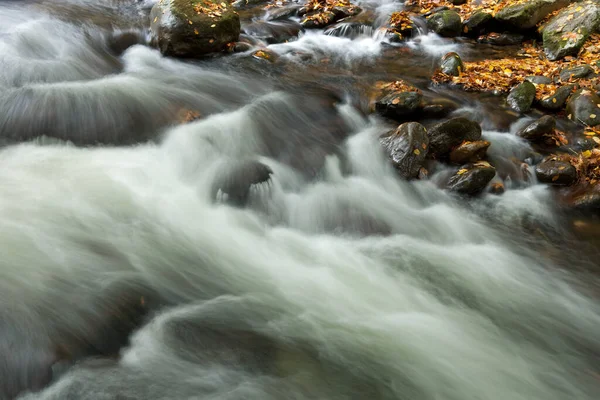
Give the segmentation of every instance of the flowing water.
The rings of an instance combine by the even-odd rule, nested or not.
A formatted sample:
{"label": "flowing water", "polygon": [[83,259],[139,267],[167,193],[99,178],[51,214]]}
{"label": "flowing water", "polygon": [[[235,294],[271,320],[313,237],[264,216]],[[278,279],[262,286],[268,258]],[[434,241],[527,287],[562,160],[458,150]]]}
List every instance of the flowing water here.
{"label": "flowing water", "polygon": [[[561,212],[549,191],[510,163],[531,149],[513,133],[522,121],[502,108],[499,98],[427,88],[427,80],[439,55],[456,48],[468,58],[495,57],[495,52],[425,34],[400,47],[384,44],[375,29],[340,28],[340,33],[309,32],[293,42],[267,45],[280,59],[273,64],[244,53],[186,62],[165,58],[146,45],[150,0],[4,0],[0,5],[0,399],[233,399],[594,400],[600,398],[600,317],[597,231],[582,236],[573,230],[572,217]],[[425,181],[403,182],[396,177],[376,139],[394,126],[368,114],[369,89],[377,79],[409,79],[431,97],[441,96],[461,104],[456,113],[481,121],[495,166],[504,165],[507,193],[468,201],[439,189],[445,170]],[[228,205],[222,192],[215,203],[215,180],[235,168],[243,170],[258,165],[272,174],[269,182],[253,184],[244,207]],[[242,12],[243,27],[264,22],[265,12],[257,8]],[[382,19],[401,4],[383,1],[366,4]],[[200,117],[187,125],[178,123],[187,109]]]}

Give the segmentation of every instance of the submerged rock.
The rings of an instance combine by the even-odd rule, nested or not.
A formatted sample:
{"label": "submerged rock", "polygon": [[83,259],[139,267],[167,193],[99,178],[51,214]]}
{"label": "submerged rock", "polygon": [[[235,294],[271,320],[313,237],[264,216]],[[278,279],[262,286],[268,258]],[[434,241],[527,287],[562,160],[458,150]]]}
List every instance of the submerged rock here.
{"label": "submerged rock", "polygon": [[540,106],[546,109],[551,110],[558,110],[562,109],[565,105],[569,97],[575,88],[575,85],[566,85],[558,88],[553,95],[544,98],[539,102]]}
{"label": "submerged rock", "polygon": [[568,200],[568,204],[571,208],[583,211],[600,211],[600,184],[597,184],[586,187],[584,191],[573,196]]}
{"label": "submerged rock", "polygon": [[444,98],[434,98],[432,99],[428,99],[424,101],[423,106],[421,110],[421,115],[425,118],[440,118],[444,117],[448,115],[459,108],[459,105],[455,102],[451,100]]}
{"label": "submerged rock", "polygon": [[441,72],[447,75],[458,76],[464,71],[464,65],[461,58],[458,54],[454,52],[450,52],[445,55],[444,56],[441,61],[441,67],[440,65]]}
{"label": "submerged rock", "polygon": [[463,29],[463,34],[470,36],[478,36],[485,32],[488,28],[493,20],[493,16],[489,13],[480,10],[475,12],[464,22]]}
{"label": "submerged rock", "polygon": [[576,182],[578,178],[577,171],[575,167],[567,161],[559,159],[554,156],[549,156],[536,166],[535,171],[537,179],[542,183],[557,185],[570,185]]}
{"label": "submerged rock", "polygon": [[240,18],[229,3],[206,0],[161,0],[151,10],[151,25],[152,43],[156,45],[163,54],[176,57],[198,57],[210,53],[224,50],[229,43],[237,41],[240,33]]}
{"label": "submerged rock", "polygon": [[542,21],[547,15],[569,4],[569,0],[531,0],[515,4],[511,3],[495,14],[495,19],[501,23],[505,24],[515,29],[521,30],[525,30],[534,28],[538,22]]}
{"label": "submerged rock", "polygon": [[213,182],[211,189],[211,194],[214,200],[219,200],[234,206],[245,206],[249,199],[251,187],[254,185],[269,182],[273,172],[270,167],[260,162],[252,160],[245,161],[238,161],[226,166],[223,170],[218,173]]}
{"label": "submerged rock", "polygon": [[484,36],[479,37],[478,40],[479,43],[488,44],[499,46],[503,46],[516,45],[521,43],[525,40],[525,36],[521,34],[513,33],[491,33]]}
{"label": "submerged rock", "polygon": [[471,195],[476,195],[482,192],[494,177],[496,173],[495,168],[485,161],[480,161],[476,163],[463,165],[450,179],[448,183],[448,188],[452,191],[462,194]]}
{"label": "submerged rock", "polygon": [[567,105],[567,110],[568,118],[576,122],[591,126],[595,126],[600,124],[600,96],[593,92],[587,89],[580,89],[573,94],[570,98]]}
{"label": "submerged rock", "polygon": [[569,55],[577,55],[590,34],[594,32],[600,25],[600,4],[592,1],[586,2],[576,2],[563,10],[556,16],[544,27],[542,35],[544,50],[549,60],[557,60]]}
{"label": "submerged rock", "polygon": [[518,112],[525,113],[530,111],[532,105],[535,98],[536,88],[534,84],[528,81],[524,81],[511,90],[507,98],[507,101],[511,108]]}
{"label": "submerged rock", "polygon": [[530,82],[531,82],[537,85],[540,84],[552,84],[553,80],[549,78],[544,76],[527,76],[525,79]]}
{"label": "submerged rock", "polygon": [[431,127],[428,131],[430,146],[430,154],[434,157],[438,158],[446,155],[455,147],[459,145],[464,141],[478,141],[481,137],[481,128],[479,123],[460,117],[448,120]]}
{"label": "submerged rock", "polygon": [[427,18],[427,27],[434,32],[443,37],[454,37],[460,35],[462,26],[462,21],[459,14],[450,10],[445,10],[436,13]]}
{"label": "submerged rock", "polygon": [[397,120],[405,120],[408,116],[412,115],[420,109],[423,101],[423,95],[420,93],[411,91],[409,92],[395,92],[387,94],[376,102],[375,106],[378,113],[385,117]]}
{"label": "submerged rock", "polygon": [[461,144],[450,152],[450,162],[457,164],[462,164],[476,162],[482,160],[485,156],[486,152],[490,145],[490,142],[481,140],[479,141],[466,141]]}
{"label": "submerged rock", "polygon": [[388,154],[394,166],[400,175],[408,180],[417,177],[425,159],[427,154],[429,141],[426,130],[421,124],[414,122],[409,122],[401,125],[395,130],[381,137],[380,141]]}
{"label": "submerged rock", "polygon": [[541,118],[527,126],[523,129],[517,133],[517,135],[529,141],[536,142],[542,140],[547,135],[553,134],[556,128],[556,119],[553,117],[548,115]]}

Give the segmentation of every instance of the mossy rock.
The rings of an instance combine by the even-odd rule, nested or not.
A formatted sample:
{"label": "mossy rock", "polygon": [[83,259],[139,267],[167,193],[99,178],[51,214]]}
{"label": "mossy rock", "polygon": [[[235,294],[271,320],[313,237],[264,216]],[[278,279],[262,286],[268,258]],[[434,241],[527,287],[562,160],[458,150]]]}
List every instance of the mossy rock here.
{"label": "mossy rock", "polygon": [[464,23],[463,28],[463,33],[468,36],[478,36],[486,31],[493,21],[493,16],[489,13],[479,10],[471,15]]}
{"label": "mossy rock", "polygon": [[509,5],[501,10],[495,15],[495,19],[499,22],[506,25],[511,28],[518,30],[527,30],[533,28],[549,14],[564,7],[569,4],[570,0],[532,0],[526,2]]}
{"label": "mossy rock", "polygon": [[529,112],[534,101],[536,92],[536,88],[534,84],[528,81],[524,81],[511,90],[507,98],[507,101],[510,107],[514,110],[523,113]]}
{"label": "mossy rock", "polygon": [[240,20],[238,15],[230,4],[225,1],[221,2],[205,0],[160,0],[151,10],[151,41],[165,55],[186,58],[200,57],[207,54],[224,50],[229,43],[237,41],[240,33]]}
{"label": "mossy rock", "polygon": [[459,14],[450,10],[445,10],[436,13],[427,18],[427,27],[434,32],[443,37],[454,37],[460,35],[462,27],[462,21]]}
{"label": "mossy rock", "polygon": [[445,55],[442,59],[440,68],[442,73],[453,76],[459,76],[463,72],[465,68],[461,58],[458,54],[454,52],[450,52]]}
{"label": "mossy rock", "polygon": [[539,103],[540,106],[546,109],[555,111],[562,109],[565,105],[569,97],[575,88],[575,85],[572,84],[559,87],[554,94],[548,97],[542,99]]}
{"label": "mossy rock", "polygon": [[574,121],[585,125],[592,126],[600,125],[600,96],[588,89],[582,89],[575,92],[570,98],[567,105],[567,110],[568,118]]}
{"label": "mossy rock", "polygon": [[428,150],[429,141],[426,130],[422,125],[416,122],[408,122],[401,125],[394,131],[388,133],[380,138],[380,142],[388,154],[393,165],[400,175],[406,179],[416,178],[425,160]]}

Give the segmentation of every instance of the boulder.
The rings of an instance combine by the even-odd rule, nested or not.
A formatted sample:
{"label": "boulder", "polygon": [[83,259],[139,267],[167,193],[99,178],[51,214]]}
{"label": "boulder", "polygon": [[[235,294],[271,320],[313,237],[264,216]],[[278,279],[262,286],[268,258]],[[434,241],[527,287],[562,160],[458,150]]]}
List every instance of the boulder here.
{"label": "boulder", "polygon": [[457,110],[460,106],[455,102],[445,98],[433,98],[424,101],[423,106],[421,110],[421,115],[425,118],[440,118],[444,117]]}
{"label": "boulder", "polygon": [[490,145],[490,142],[482,140],[478,141],[466,141],[461,144],[450,152],[450,162],[457,164],[462,164],[476,162],[482,160],[485,156],[486,152]]}
{"label": "boulder", "polygon": [[478,38],[478,43],[489,44],[499,46],[503,46],[516,45],[521,43],[525,40],[525,36],[521,34],[515,33],[492,33],[485,35]]}
{"label": "boulder", "polygon": [[236,161],[227,166],[216,175],[211,187],[212,200],[226,203],[235,206],[241,207],[246,205],[250,197],[252,186],[269,182],[273,172],[270,167],[260,162],[252,160],[245,160],[243,161]]}
{"label": "boulder", "polygon": [[525,30],[533,28],[549,14],[562,8],[569,4],[570,0],[531,0],[515,4],[510,1],[507,6],[502,9],[495,15],[495,19],[499,22],[517,30]]}
{"label": "boulder", "polygon": [[556,121],[554,117],[547,115],[542,117],[536,121],[530,124],[523,129],[518,132],[517,135],[527,140],[532,142],[536,142],[544,139],[545,136],[553,134],[556,128]]}
{"label": "boulder", "polygon": [[565,105],[569,97],[575,88],[575,85],[566,85],[558,88],[553,95],[544,98],[539,102],[540,106],[546,109],[551,110],[558,110],[562,109]]}
{"label": "boulder", "polygon": [[230,4],[226,2],[221,2],[206,0],[161,0],[155,4],[151,12],[151,42],[156,45],[164,55],[179,57],[198,57],[210,53],[224,50],[229,43],[237,41],[240,33],[240,20],[238,15]]}
{"label": "boulder", "polygon": [[562,160],[553,156],[549,156],[536,166],[535,171],[538,182],[555,185],[571,185],[577,181],[578,177],[576,168],[572,164],[565,160]]}
{"label": "boulder", "polygon": [[507,98],[508,103],[513,110],[523,113],[530,111],[532,105],[535,98],[536,88],[534,84],[528,81],[525,81],[513,88],[510,92]]}
{"label": "boulder", "polygon": [[296,38],[302,29],[301,25],[294,21],[280,21],[276,22],[262,21],[256,21],[245,25],[243,31],[243,33],[271,44],[281,43],[289,41]]}
{"label": "boulder", "polygon": [[475,12],[464,22],[463,27],[463,34],[470,36],[478,36],[487,31],[489,27],[493,20],[493,16],[489,13],[480,10]]}
{"label": "boulder", "polygon": [[436,13],[427,18],[427,27],[432,31],[443,37],[454,37],[460,35],[462,27],[462,21],[460,15],[454,11],[449,10],[445,10]]}
{"label": "boulder", "polygon": [[588,65],[583,65],[574,67],[570,68],[567,68],[560,71],[560,79],[563,81],[567,81],[579,79],[587,77],[593,74],[594,72],[593,68]]}
{"label": "boulder", "polygon": [[576,122],[591,126],[595,126],[600,124],[600,97],[595,93],[587,89],[580,89],[573,94],[570,98],[567,105],[567,110],[568,118]]}
{"label": "boulder", "polygon": [[394,166],[400,175],[408,180],[417,177],[427,154],[429,141],[426,130],[421,124],[414,122],[409,122],[401,125],[395,130],[381,137],[380,141],[388,154]]}
{"label": "boulder", "polygon": [[459,76],[464,70],[464,65],[459,55],[454,52],[450,52],[443,56],[440,67],[442,73],[453,76]]}
{"label": "boulder", "polygon": [[476,195],[482,192],[494,177],[496,173],[495,168],[485,161],[480,161],[476,163],[463,165],[450,179],[448,183],[448,188],[452,191],[462,194],[471,195]]}
{"label": "boulder", "polygon": [[436,158],[442,157],[448,154],[453,148],[458,146],[464,141],[478,141],[481,137],[481,128],[479,123],[460,117],[448,120],[431,127],[428,132],[430,147],[430,154]]}
{"label": "boulder", "polygon": [[544,76],[527,76],[525,79],[528,81],[533,83],[537,85],[540,84],[552,84],[552,79]]}
{"label": "boulder", "polygon": [[600,25],[600,4],[593,1],[575,2],[563,10],[557,15],[544,27],[542,35],[544,50],[549,60],[557,60],[569,55],[577,55],[590,34],[594,32]]}
{"label": "boulder", "polygon": [[376,111],[385,117],[397,120],[404,120],[418,111],[421,107],[423,96],[421,93],[409,91],[410,92],[393,92],[386,95],[377,101],[375,104]]}

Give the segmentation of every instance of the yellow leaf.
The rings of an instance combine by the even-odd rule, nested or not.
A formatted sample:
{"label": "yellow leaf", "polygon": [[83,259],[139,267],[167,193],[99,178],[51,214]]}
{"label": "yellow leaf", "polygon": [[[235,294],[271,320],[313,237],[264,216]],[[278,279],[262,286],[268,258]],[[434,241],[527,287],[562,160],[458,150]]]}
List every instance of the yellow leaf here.
{"label": "yellow leaf", "polygon": [[413,153],[416,155],[420,155],[420,150],[418,149],[414,149]]}
{"label": "yellow leaf", "polygon": [[557,181],[559,178],[559,176],[557,175],[555,176],[553,176],[552,179],[553,182]]}
{"label": "yellow leaf", "polygon": [[466,169],[459,169],[461,170],[457,171],[457,175],[461,175],[469,171]]}
{"label": "yellow leaf", "polygon": [[590,114],[590,118],[593,119],[595,119],[596,118],[596,114]]}
{"label": "yellow leaf", "polygon": [[553,98],[552,101],[552,103],[556,103],[557,102],[556,98]]}
{"label": "yellow leaf", "polygon": [[577,12],[582,11],[583,8],[580,6],[578,7],[577,7],[575,11]]}
{"label": "yellow leaf", "polygon": [[395,98],[392,100],[392,104],[394,104],[394,105],[399,103],[400,101],[400,99],[399,98]]}
{"label": "yellow leaf", "polygon": [[592,153],[590,150],[585,150],[587,151],[582,152],[582,156],[586,158],[587,158],[591,157]]}
{"label": "yellow leaf", "polygon": [[216,27],[216,24],[212,24],[211,27],[212,28]]}

